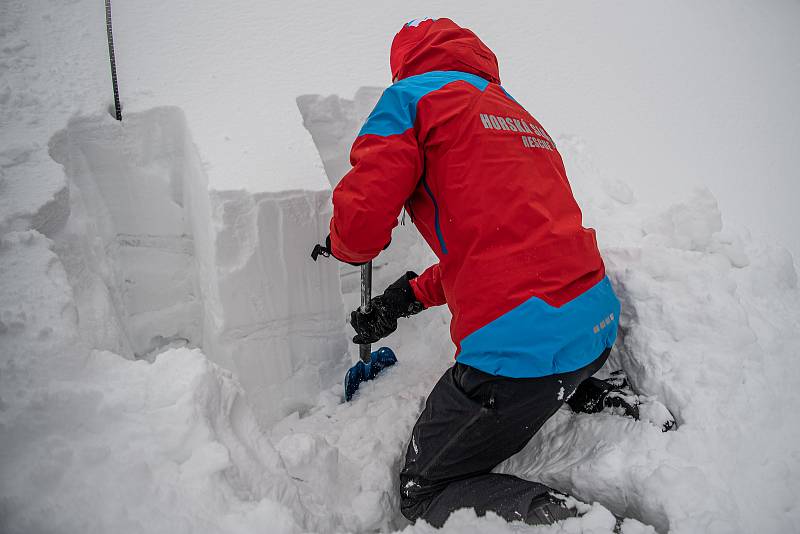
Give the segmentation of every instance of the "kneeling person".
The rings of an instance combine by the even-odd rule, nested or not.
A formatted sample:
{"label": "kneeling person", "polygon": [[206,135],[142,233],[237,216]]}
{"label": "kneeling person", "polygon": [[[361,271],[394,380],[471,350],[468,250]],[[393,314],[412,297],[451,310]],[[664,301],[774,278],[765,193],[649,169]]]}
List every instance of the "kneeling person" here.
{"label": "kneeling person", "polygon": [[[451,334],[457,349],[455,363],[435,385],[413,430],[400,478],[401,512],[410,520],[421,518],[439,527],[456,508],[471,507],[481,514],[492,510],[507,519],[546,524],[574,514],[559,494],[541,484],[491,472],[494,467],[523,448],[544,423],[604,363],[615,340],[620,306],[605,272],[593,230],[582,227],[582,214],[571,192],[563,162],[553,142],[540,123],[501,87],[496,57],[475,34],[447,19],[427,19],[408,22],[395,37],[391,49],[393,84],[384,93],[358,135],[351,152],[353,167],[333,192],[334,213],[330,225],[330,250],[337,259],[355,264],[369,262],[387,246],[401,210],[405,209],[440,261],[419,275],[409,272],[374,299],[369,311],[351,314],[357,343],[372,343],[396,330],[397,319],[446,303],[452,313]],[[585,406],[597,406],[598,400],[582,396]],[[608,387],[585,390],[607,395]]]}

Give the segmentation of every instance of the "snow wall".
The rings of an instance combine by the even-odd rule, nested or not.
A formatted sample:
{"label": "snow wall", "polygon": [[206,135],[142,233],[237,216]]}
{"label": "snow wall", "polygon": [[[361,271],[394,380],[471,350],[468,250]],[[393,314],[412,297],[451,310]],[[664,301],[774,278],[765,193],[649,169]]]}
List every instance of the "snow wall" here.
{"label": "snow wall", "polygon": [[215,361],[237,373],[259,420],[264,425],[311,404],[316,393],[339,381],[346,365],[343,308],[336,264],[312,262],[308,257],[311,246],[324,236],[330,213],[330,189],[253,193],[246,191],[209,191],[205,172],[180,108],[164,107],[127,115],[122,125],[106,117],[76,118],[50,139],[51,158],[62,164],[69,181],[70,217],[54,241],[74,290],[82,336],[94,348],[110,350],[130,358],[150,358],[168,346],[201,347]]}

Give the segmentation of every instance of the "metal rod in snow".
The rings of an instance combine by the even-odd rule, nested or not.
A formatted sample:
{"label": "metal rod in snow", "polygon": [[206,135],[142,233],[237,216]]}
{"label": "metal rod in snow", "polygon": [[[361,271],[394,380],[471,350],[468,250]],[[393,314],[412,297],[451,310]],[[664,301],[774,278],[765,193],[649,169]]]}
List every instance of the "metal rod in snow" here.
{"label": "metal rod in snow", "polygon": [[111,72],[113,92],[114,97],[115,115],[116,120],[121,121],[122,119],[121,108],[118,85],[113,39],[111,9],[111,0],[105,0],[105,5],[106,25],[109,53]]}
{"label": "metal rod in snow", "polygon": [[[372,263],[371,261],[361,266],[361,308],[363,312],[367,312],[369,309],[369,304],[371,297],[372,275]],[[359,355],[361,360],[366,363],[370,362],[371,350],[371,344],[361,344],[359,347]]]}

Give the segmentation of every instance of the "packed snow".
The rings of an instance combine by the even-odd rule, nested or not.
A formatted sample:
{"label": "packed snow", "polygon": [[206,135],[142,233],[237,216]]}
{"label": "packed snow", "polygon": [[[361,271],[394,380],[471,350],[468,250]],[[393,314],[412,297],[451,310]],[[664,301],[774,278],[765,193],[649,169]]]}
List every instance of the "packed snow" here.
{"label": "packed snow", "polygon": [[[342,403],[341,377],[356,353],[344,317],[359,299],[357,269],[308,258],[312,245],[324,238],[331,212],[330,189],[348,169],[348,147],[385,82],[388,43],[400,24],[425,9],[423,5],[384,8],[301,6],[288,15],[278,6],[149,1],[114,5],[125,110],[122,125],[108,116],[109,84],[102,8],[84,0],[68,3],[9,0],[0,6],[0,466],[0,532],[436,532],[423,522],[411,526],[398,512],[398,472],[412,426],[432,385],[452,362],[448,311],[441,307],[404,321],[388,340],[400,363],[361,388],[353,403]],[[685,161],[652,174],[686,184],[703,174],[710,174],[671,206],[655,201],[651,177],[637,174],[664,144],[637,134],[635,123],[669,125],[698,102],[664,104],[636,86],[615,97],[614,75],[603,75],[594,99],[581,92],[590,73],[540,80],[533,51],[571,21],[585,36],[546,61],[565,58],[599,39],[588,21],[596,14],[605,29],[622,7],[463,7],[453,4],[451,17],[475,29],[499,54],[510,91],[547,124],[564,159],[587,225],[596,228],[609,275],[623,304],[620,338],[604,373],[622,366],[637,390],[666,404],[678,420],[676,432],[610,414],[576,415],[562,408],[522,451],[497,468],[573,494],[586,514],[551,527],[531,527],[461,509],[444,525],[443,532],[610,533],[621,515],[624,533],[791,532],[799,522],[800,434],[800,292],[789,239],[770,222],[752,233],[741,228],[753,218],[724,218],[709,183],[735,208],[750,200],[785,226],[790,188],[760,204],[751,189],[724,186],[740,155],[709,165],[731,149],[709,138],[709,158],[686,157],[705,166],[687,177]],[[755,48],[776,52],[793,39],[784,30],[798,6],[777,5],[775,11],[755,17],[698,7],[696,19],[660,12],[667,21],[681,20],[695,29],[674,55],[661,42],[650,42],[656,56],[677,63],[682,47],[697,44],[702,25],[718,14],[735,32],[752,19],[754,31],[772,24],[779,29]],[[397,226],[391,247],[375,261],[374,286],[382,289],[408,269],[422,271],[434,258],[410,224]],[[775,123],[783,135],[741,171],[750,173],[761,157],[775,157],[769,178],[780,188],[790,181],[788,152],[799,131],[769,111],[757,117],[757,132]],[[769,88],[746,88],[709,103],[711,116],[738,98],[767,94],[786,105],[798,78],[797,64],[778,88],[774,76],[790,55],[758,68]],[[603,43],[603,51],[636,59],[625,38],[647,39],[644,25]],[[633,163],[611,165],[612,146],[623,138],[632,143]],[[614,136],[602,135],[611,108],[632,106]],[[694,92],[705,61],[733,62],[709,44],[712,55],[688,67]],[[747,73],[754,53],[728,65],[725,74]],[[583,129],[576,101],[599,108]],[[709,137],[728,120],[697,123]],[[531,33],[522,29],[544,16],[554,22]],[[643,7],[625,4],[629,17],[643,17]],[[701,95],[715,99],[718,84]],[[734,46],[756,42],[754,33]],[[650,105],[659,117],[640,113]],[[512,17],[527,8],[531,17]]]}

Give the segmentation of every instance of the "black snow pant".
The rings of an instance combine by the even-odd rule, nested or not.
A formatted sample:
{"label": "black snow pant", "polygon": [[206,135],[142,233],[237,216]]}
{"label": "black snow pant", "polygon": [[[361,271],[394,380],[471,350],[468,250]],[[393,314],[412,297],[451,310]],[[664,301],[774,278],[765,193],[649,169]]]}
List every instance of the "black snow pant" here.
{"label": "black snow pant", "polygon": [[551,490],[547,486],[508,475],[491,473],[493,468],[522,449],[547,420],[553,415],[582,382],[601,368],[608,356],[610,348],[587,366],[576,371],[538,378],[511,378],[495,376],[460,363],[447,370],[430,393],[423,411],[413,429],[400,479],[401,513],[412,522],[420,518],[437,527],[442,526],[452,511],[462,508],[474,508],[479,516],[491,510],[509,521],[521,520],[534,524],[538,523],[534,504]]}

